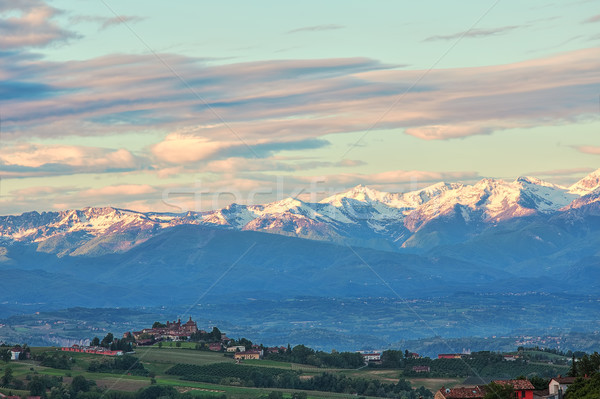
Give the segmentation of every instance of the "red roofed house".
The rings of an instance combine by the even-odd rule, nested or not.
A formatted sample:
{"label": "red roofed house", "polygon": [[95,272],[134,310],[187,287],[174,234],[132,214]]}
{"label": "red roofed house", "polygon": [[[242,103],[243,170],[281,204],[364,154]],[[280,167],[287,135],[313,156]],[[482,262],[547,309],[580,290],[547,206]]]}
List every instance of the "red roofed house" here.
{"label": "red roofed house", "polygon": [[530,381],[526,380],[495,380],[494,383],[502,385],[511,385],[515,391],[515,395],[516,399],[533,399],[533,393],[535,388]]}
{"label": "red roofed house", "polygon": [[19,358],[21,354],[23,351],[21,347],[20,346],[16,346],[10,349],[11,356],[11,360],[19,360]]}
{"label": "red roofed house", "polygon": [[478,386],[470,388],[463,388],[465,387],[457,388],[445,388],[443,385],[440,390],[435,393],[434,399],[483,399],[486,393]]}
{"label": "red roofed house", "polygon": [[209,350],[212,351],[221,351],[222,349],[222,345],[219,341],[219,343],[210,343],[209,346]]}

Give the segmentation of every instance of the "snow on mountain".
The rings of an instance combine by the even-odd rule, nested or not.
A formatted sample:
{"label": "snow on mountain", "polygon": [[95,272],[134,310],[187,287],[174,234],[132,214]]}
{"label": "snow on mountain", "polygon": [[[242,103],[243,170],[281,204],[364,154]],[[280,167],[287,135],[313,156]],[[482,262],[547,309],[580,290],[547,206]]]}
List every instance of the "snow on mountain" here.
{"label": "snow on mountain", "polygon": [[569,188],[569,192],[576,195],[583,196],[591,193],[599,188],[600,188],[600,169],[598,169],[591,173],[571,186]]}
{"label": "snow on mountain", "polygon": [[85,208],[81,210],[72,210],[57,212],[30,212],[17,216],[6,216],[0,217],[0,235],[7,236],[17,240],[42,241],[55,235],[78,232],[84,232],[93,236],[97,236],[132,229],[152,229],[155,225],[165,223],[158,220],[154,220],[144,213],[108,207],[101,208]]}
{"label": "snow on mountain", "polygon": [[[550,214],[587,205],[600,200],[600,169],[568,188],[549,183],[532,177],[520,177],[512,182],[486,178],[473,185],[441,182],[421,189],[405,193],[392,193],[380,191],[361,185],[314,203],[289,198],[261,205],[245,205],[233,204],[221,209],[205,212],[189,212],[185,214],[144,213],[108,207],[43,213],[31,212],[16,216],[0,216],[0,239],[42,243],[50,251],[59,248],[67,254],[79,253],[75,248],[83,243],[94,250],[128,248],[136,245],[161,230],[181,224],[194,224],[238,230],[250,230],[337,242],[342,241],[388,248],[397,248],[424,226],[435,220],[446,220],[461,224],[492,224],[509,219],[537,214]],[[121,238],[102,240],[119,234]],[[121,245],[118,241],[127,242]]]}
{"label": "snow on mountain", "polygon": [[567,189],[535,178],[521,177],[513,182],[507,182],[503,180],[483,179],[472,186],[462,186],[452,190],[448,190],[418,208],[407,217],[405,225],[409,230],[414,231],[433,219],[445,215],[459,213],[465,222],[497,222],[512,218],[532,215],[539,212],[544,213],[555,211],[565,206],[575,199],[576,195],[568,193]]}

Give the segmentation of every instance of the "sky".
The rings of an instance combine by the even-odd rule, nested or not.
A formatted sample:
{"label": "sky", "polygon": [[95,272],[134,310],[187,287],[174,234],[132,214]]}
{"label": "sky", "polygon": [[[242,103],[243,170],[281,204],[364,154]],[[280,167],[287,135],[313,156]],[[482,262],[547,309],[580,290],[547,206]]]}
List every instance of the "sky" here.
{"label": "sky", "polygon": [[0,211],[1,215],[107,205],[143,211],[178,212],[213,209],[233,203],[263,203],[293,196],[315,199],[361,184],[385,191],[405,192],[441,181],[472,183],[485,177],[512,180],[525,175],[568,186],[600,166],[600,8],[597,1],[398,1],[232,1],[0,0]]}

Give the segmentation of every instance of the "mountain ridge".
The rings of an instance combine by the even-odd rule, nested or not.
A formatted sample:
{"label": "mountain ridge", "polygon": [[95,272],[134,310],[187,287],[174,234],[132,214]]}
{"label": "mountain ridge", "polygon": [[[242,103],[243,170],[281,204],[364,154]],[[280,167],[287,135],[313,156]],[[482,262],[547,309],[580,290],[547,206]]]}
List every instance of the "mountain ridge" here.
{"label": "mountain ridge", "polygon": [[306,202],[296,198],[289,198],[265,204],[253,205],[232,204],[224,208],[205,212],[189,212],[181,214],[137,211],[112,207],[87,207],[82,209],[53,212],[28,212],[14,216],[0,216],[0,239],[36,243],[45,251],[54,246],[62,248],[61,254],[84,255],[88,247],[98,250],[93,244],[109,236],[129,236],[124,240],[110,244],[107,238],[102,245],[108,251],[125,251],[147,239],[163,229],[179,225],[199,225],[244,231],[257,231],[309,239],[366,246],[378,249],[393,250],[429,248],[430,244],[421,245],[418,239],[419,231],[432,223],[436,225],[446,220],[471,228],[539,214],[557,214],[577,208],[596,208],[600,199],[600,168],[567,188],[532,177],[521,176],[511,182],[498,179],[485,178],[472,185],[440,182],[421,189],[404,193],[390,193],[359,185],[316,202]]}

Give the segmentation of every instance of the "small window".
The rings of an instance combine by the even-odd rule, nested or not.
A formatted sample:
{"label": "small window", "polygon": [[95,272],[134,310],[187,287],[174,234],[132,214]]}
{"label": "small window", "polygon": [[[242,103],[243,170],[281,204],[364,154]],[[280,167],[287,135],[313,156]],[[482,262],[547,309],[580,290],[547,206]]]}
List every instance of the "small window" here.
{"label": "small window", "polygon": [[521,391],[521,398],[525,398],[526,396],[526,391],[522,390],[524,391]]}

